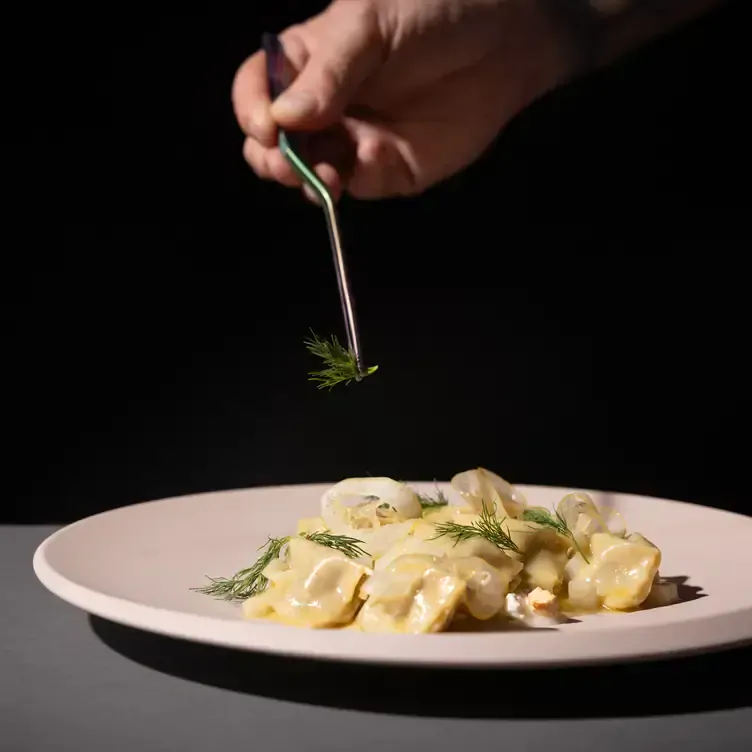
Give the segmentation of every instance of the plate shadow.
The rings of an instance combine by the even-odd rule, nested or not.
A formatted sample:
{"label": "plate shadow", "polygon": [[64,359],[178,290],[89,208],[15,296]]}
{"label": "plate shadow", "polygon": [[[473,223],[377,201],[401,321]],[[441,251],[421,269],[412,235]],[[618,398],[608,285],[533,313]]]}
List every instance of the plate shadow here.
{"label": "plate shadow", "polygon": [[92,631],[105,645],[131,661],[170,676],[239,693],[309,705],[399,715],[430,717],[516,719],[575,719],[677,715],[752,706],[752,682],[744,680],[752,670],[752,646],[685,658],[597,667],[517,670],[390,667],[319,661],[234,650],[175,639],[131,628],[94,616],[88,616]]}
{"label": "plate shadow", "polygon": [[672,608],[679,604],[700,599],[708,596],[701,586],[691,585],[687,584],[689,580],[688,576],[677,576],[661,577],[662,582],[676,584],[678,601],[673,603],[669,603],[653,605],[643,605],[644,610],[651,610],[659,608]]}
{"label": "plate shadow", "polygon": [[701,586],[688,585],[689,577],[683,575],[681,576],[674,576],[661,578],[667,582],[673,583],[677,586],[679,602],[686,602],[705,597],[709,594],[705,593]]}

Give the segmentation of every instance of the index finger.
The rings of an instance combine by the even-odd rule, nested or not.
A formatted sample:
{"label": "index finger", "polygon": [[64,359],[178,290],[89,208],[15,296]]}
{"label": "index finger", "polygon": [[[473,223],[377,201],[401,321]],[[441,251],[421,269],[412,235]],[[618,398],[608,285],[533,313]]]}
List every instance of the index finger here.
{"label": "index finger", "polygon": [[242,130],[263,145],[270,148],[276,144],[276,125],[270,113],[271,104],[267,78],[266,59],[263,51],[259,50],[242,64],[235,75],[232,88],[232,98],[235,115]]}

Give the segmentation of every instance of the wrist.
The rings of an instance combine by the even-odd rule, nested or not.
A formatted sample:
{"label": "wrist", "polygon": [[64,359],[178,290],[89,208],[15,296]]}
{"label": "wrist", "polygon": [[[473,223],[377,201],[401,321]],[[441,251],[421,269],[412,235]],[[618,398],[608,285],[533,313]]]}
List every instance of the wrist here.
{"label": "wrist", "polygon": [[562,64],[561,75],[568,80],[585,75],[609,64],[655,37],[663,34],[684,22],[702,14],[720,4],[723,0],[535,0],[535,4],[553,31],[561,54]]}
{"label": "wrist", "polygon": [[651,17],[651,12],[658,3],[633,0],[537,0],[539,6],[555,31],[564,62],[562,72],[565,78],[570,80],[587,74],[601,67],[606,61],[612,46],[614,34],[621,35],[636,21],[644,27],[646,20],[654,21]]}
{"label": "wrist", "polygon": [[522,59],[529,61],[531,69],[527,71],[529,96],[531,101],[544,95],[570,78],[572,69],[572,55],[568,37],[563,35],[559,26],[543,6],[542,0],[502,0],[508,9],[509,5],[515,6],[518,25],[522,30],[521,38],[522,44]]}

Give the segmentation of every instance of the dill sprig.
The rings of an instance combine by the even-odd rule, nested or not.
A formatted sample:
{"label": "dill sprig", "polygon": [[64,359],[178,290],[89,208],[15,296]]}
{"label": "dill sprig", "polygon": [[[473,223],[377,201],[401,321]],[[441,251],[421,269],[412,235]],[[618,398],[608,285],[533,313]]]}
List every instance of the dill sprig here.
{"label": "dill sprig", "polygon": [[336,335],[332,335],[330,340],[322,339],[311,330],[311,337],[305,341],[306,348],[315,356],[320,358],[325,366],[321,371],[309,371],[309,380],[317,382],[319,389],[330,389],[341,383],[349,384],[352,380],[359,381],[364,377],[373,374],[379,366],[370,366],[364,373],[360,372],[354,353],[340,343]]}
{"label": "dill sprig", "polygon": [[436,525],[437,532],[433,539],[444,536],[453,537],[456,546],[459,542],[474,538],[481,537],[503,550],[509,550],[517,553],[521,553],[518,547],[511,538],[508,528],[505,530],[502,525],[506,518],[498,519],[495,515],[495,504],[493,510],[489,509],[484,500],[479,518],[470,525],[464,525],[452,522],[443,522]]}
{"label": "dill sprig", "polygon": [[546,527],[571,540],[577,550],[583,558],[589,565],[589,560],[581,549],[573,533],[569,528],[564,518],[558,510],[554,509],[552,513],[542,509],[525,509],[521,518],[525,521],[533,522],[544,527]]}
{"label": "dill sprig", "polygon": [[362,556],[369,556],[371,555],[360,546],[363,541],[350,537],[342,535],[335,535],[328,532],[315,532],[304,535],[308,540],[341,552],[349,558],[358,558]]}
{"label": "dill sprig", "polygon": [[[230,578],[207,578],[211,583],[202,587],[190,589],[196,592],[229,601],[245,600],[262,592],[268,587],[269,579],[262,574],[267,566],[279,557],[292,536],[279,538],[271,538],[257,550],[264,552],[251,567],[240,570]],[[370,555],[359,546],[363,541],[346,536],[335,535],[327,532],[314,532],[300,535],[308,540],[341,552],[350,558]]]}
{"label": "dill sprig", "polygon": [[424,510],[429,510],[449,505],[449,500],[441,489],[437,485],[435,497],[427,494],[417,494],[422,508]]}
{"label": "dill sprig", "polygon": [[261,592],[267,588],[269,581],[262,573],[270,563],[279,557],[283,549],[290,540],[289,536],[281,538],[274,538],[270,537],[266,543],[257,550],[264,552],[251,567],[240,570],[230,578],[215,578],[207,577],[211,584],[198,588],[192,588],[194,591],[229,601],[236,600],[244,600]]}

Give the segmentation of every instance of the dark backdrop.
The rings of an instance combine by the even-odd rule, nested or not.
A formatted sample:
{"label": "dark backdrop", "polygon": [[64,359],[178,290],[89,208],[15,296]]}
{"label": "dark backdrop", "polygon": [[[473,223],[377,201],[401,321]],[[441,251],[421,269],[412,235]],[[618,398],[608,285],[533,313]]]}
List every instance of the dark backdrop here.
{"label": "dark backdrop", "polygon": [[740,1],[591,79],[550,96],[515,121],[482,162],[421,198],[373,203],[344,202],[341,208],[367,360],[380,365],[379,374],[357,386],[318,392],[305,376],[312,364],[301,343],[310,326],[322,333],[343,331],[323,216],[294,192],[257,180],[244,164],[229,97],[232,74],[265,29],[279,30],[317,5],[276,2],[247,14],[117,15],[47,16],[17,23],[5,67],[5,386],[3,398],[10,503],[0,504],[0,522],[64,522],[118,505],[170,495],[260,484],[332,480],[367,473],[414,479],[446,478],[475,464],[490,467],[515,482],[590,486],[682,498],[750,512],[745,482],[749,396],[746,254],[749,244],[745,40]]}

